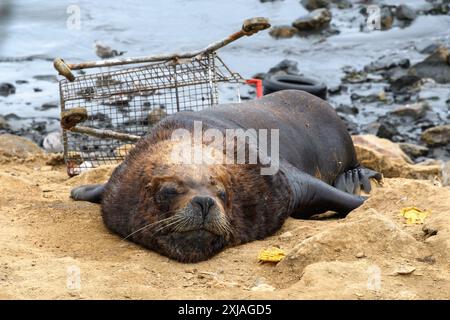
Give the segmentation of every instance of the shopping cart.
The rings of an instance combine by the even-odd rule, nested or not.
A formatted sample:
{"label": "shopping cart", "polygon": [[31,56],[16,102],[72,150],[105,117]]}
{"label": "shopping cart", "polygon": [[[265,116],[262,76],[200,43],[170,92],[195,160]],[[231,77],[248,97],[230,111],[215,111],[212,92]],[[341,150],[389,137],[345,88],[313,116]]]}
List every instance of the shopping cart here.
{"label": "shopping cart", "polygon": [[[257,94],[261,94],[261,81],[244,80],[238,73],[231,71],[217,54],[217,50],[244,36],[249,36],[270,27],[268,20],[260,17],[245,20],[241,29],[224,39],[213,43],[201,50],[191,52],[86,62],[70,65],[60,58],[54,59],[54,67],[65,79],[60,80],[61,124],[63,131],[64,156],[67,167],[67,171],[70,176],[76,175],[84,170],[104,164],[115,164],[121,162],[136,141],[148,132],[149,128],[165,116],[180,111],[197,111],[218,104],[218,83],[234,84],[238,87],[240,83],[249,83],[257,86]],[[97,72],[88,74],[85,69],[95,68]],[[80,70],[76,77],[72,70]]]}

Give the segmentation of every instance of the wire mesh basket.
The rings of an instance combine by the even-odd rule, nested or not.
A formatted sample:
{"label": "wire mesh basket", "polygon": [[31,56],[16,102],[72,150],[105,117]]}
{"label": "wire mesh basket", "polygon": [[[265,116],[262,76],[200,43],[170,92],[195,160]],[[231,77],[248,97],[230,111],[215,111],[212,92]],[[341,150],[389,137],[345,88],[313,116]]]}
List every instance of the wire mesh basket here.
{"label": "wire mesh basket", "polygon": [[[188,53],[136,58],[116,59],[76,64],[67,64],[61,59],[55,59],[54,66],[66,79],[60,80],[61,122],[63,133],[64,156],[67,167],[67,171],[70,176],[76,175],[87,169],[106,164],[115,164],[121,162],[136,141],[148,132],[149,128],[167,115],[182,111],[198,111],[219,103],[218,86],[221,83],[237,84],[245,81],[238,73],[232,72],[218,56],[215,50],[245,35],[251,35],[270,26],[265,18],[254,18],[245,21],[242,30],[221,41],[214,43],[202,50]],[[74,76],[71,70],[101,67],[99,72]],[[107,67],[108,71],[102,71],[103,67]],[[123,67],[132,64],[133,66]]]}

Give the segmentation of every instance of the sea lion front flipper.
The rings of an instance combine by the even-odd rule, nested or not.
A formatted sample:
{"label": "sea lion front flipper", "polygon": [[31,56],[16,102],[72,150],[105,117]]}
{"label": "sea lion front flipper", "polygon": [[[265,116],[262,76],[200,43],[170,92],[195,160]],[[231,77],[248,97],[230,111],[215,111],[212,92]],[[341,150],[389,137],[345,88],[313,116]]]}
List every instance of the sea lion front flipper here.
{"label": "sea lion front flipper", "polygon": [[87,201],[95,203],[101,203],[102,195],[104,191],[105,187],[105,184],[95,184],[93,185],[85,185],[77,187],[71,190],[71,192],[70,197],[75,200],[78,201]]}
{"label": "sea lion front flipper", "polygon": [[367,197],[358,196],[340,190],[322,181],[291,166],[287,166],[283,171],[287,179],[292,192],[294,199],[292,206],[293,207],[291,216],[295,218],[303,218],[328,211],[334,211],[343,216],[347,215],[349,212],[363,204]]}

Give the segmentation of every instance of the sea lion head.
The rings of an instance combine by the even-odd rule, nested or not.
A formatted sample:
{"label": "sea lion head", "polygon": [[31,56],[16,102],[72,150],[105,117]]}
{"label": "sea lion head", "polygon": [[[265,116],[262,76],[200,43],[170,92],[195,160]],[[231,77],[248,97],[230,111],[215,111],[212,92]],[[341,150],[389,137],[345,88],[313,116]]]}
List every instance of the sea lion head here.
{"label": "sea lion head", "polygon": [[[225,166],[218,164],[208,165],[203,163],[195,164],[176,163],[170,160],[170,151],[171,143],[166,143],[158,146],[157,150],[142,156],[135,157],[136,161],[127,165],[127,171],[123,175],[119,186],[134,185],[132,188],[119,192],[114,201],[127,203],[127,207],[134,207],[128,218],[128,225],[126,237],[133,241],[178,261],[185,262],[194,262],[208,259],[229,244],[233,237],[232,216],[232,191],[230,187],[230,176]],[[107,198],[103,203],[103,215],[105,220],[109,220],[110,211]],[[113,229],[124,220],[116,219],[113,223],[105,221]],[[114,187],[108,187],[113,191]]]}

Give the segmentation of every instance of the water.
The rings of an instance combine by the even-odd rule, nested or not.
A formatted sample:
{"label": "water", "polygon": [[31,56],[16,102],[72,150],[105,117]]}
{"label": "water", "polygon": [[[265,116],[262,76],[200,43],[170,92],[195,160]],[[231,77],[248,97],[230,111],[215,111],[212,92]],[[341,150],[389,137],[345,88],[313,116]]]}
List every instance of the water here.
{"label": "water", "polygon": [[[119,50],[127,51],[126,56],[137,56],[171,52],[181,52],[203,47],[240,29],[243,19],[255,16],[269,17],[273,25],[289,24],[298,17],[307,13],[297,0],[288,0],[262,3],[258,0],[240,0],[226,1],[212,0],[88,1],[10,0],[12,15],[6,22],[7,28],[1,25],[0,58],[19,58],[34,57],[29,61],[0,63],[0,81],[13,83],[17,80],[28,80],[26,84],[16,84],[16,94],[0,99],[0,116],[12,113],[31,119],[38,117],[48,120],[52,129],[57,127],[58,108],[45,111],[36,110],[44,103],[59,101],[57,82],[33,79],[38,75],[57,75],[51,63],[54,57],[63,57],[66,61],[75,62],[97,59],[93,46],[94,40],[99,40]],[[323,39],[317,37],[305,38],[296,37],[285,40],[273,40],[266,31],[251,37],[246,37],[220,50],[219,54],[231,68],[247,78],[259,72],[264,72],[283,59],[288,58],[298,61],[300,71],[307,76],[313,76],[331,86],[338,85],[343,74],[342,67],[350,65],[358,69],[383,55],[398,56],[411,59],[412,64],[426,57],[414,50],[414,46],[425,41],[439,41],[449,45],[450,16],[419,16],[412,25],[406,28],[395,27],[388,31],[359,32],[359,24],[364,23],[364,18],[355,9],[333,10],[333,23],[342,33]],[[69,5],[77,5],[81,13],[80,29],[71,29],[67,27]],[[425,6],[427,2],[420,0],[408,1],[416,9]],[[332,103],[349,102],[347,96],[330,99]],[[393,5],[404,1],[387,1]],[[358,120],[367,122],[369,118],[362,118]]]}

